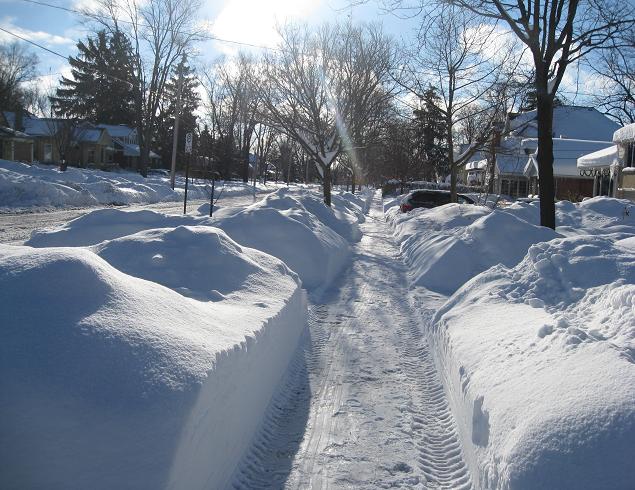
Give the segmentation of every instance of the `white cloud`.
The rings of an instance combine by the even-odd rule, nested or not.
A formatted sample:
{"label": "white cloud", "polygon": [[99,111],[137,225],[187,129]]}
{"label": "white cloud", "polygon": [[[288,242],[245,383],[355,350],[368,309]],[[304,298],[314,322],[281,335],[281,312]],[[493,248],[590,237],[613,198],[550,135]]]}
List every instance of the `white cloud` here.
{"label": "white cloud", "polygon": [[[43,31],[34,31],[22,28],[14,24],[15,18],[11,17],[3,17],[0,21],[0,27],[14,33],[23,38],[40,43],[46,46],[62,46],[75,45],[75,40],[62,36]],[[5,42],[16,40],[14,36],[0,30],[0,41]]]}

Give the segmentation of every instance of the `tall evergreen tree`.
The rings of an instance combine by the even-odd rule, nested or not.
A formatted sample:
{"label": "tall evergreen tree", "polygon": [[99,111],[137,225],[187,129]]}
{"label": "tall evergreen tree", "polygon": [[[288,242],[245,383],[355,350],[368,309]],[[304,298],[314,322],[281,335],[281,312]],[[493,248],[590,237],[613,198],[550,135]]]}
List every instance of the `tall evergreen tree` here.
{"label": "tall evergreen tree", "polygon": [[57,113],[65,116],[88,120],[95,123],[136,125],[137,117],[135,109],[135,88],[136,86],[132,50],[130,42],[120,30],[110,34],[103,30],[94,37],[88,37],[86,41],[80,41],[77,45],[79,52],[78,57],[69,57],[72,74],[72,78],[63,77],[56,95],[52,100]]}
{"label": "tall evergreen tree", "polygon": [[449,171],[447,164],[447,120],[441,108],[441,100],[435,88],[431,86],[422,94],[420,102],[421,108],[413,111],[417,149],[417,156],[420,161],[424,178],[431,180],[441,176],[445,176]]}
{"label": "tall evergreen tree", "polygon": [[173,141],[174,122],[177,108],[179,87],[179,77],[182,76],[181,99],[181,109],[179,119],[179,130],[177,146],[177,164],[183,165],[184,159],[185,135],[189,132],[197,133],[197,117],[195,113],[200,104],[200,97],[198,93],[199,82],[192,67],[190,67],[186,60],[182,60],[174,69],[171,78],[166,84],[160,111],[156,145],[161,155],[164,166],[169,167],[171,160]]}

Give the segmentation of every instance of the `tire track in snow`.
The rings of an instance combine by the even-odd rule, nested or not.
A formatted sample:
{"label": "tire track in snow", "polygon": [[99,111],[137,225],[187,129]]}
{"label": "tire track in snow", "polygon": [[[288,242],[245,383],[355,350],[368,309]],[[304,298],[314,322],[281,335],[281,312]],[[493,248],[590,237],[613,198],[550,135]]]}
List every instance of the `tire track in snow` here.
{"label": "tire track in snow", "polygon": [[421,318],[410,303],[407,288],[406,269],[384,221],[379,202],[375,200],[370,219],[363,225],[366,236],[356,247],[356,255],[352,267],[342,273],[338,286],[324,304],[311,306],[309,328],[268,410],[253,446],[236,471],[233,486],[237,489],[292,488],[471,488],[471,481],[462,454],[453,419],[427,343],[417,325]]}
{"label": "tire track in snow", "polygon": [[469,472],[464,461],[460,442],[456,432],[456,426],[430,352],[430,347],[415,323],[403,326],[403,354],[402,364],[413,386],[413,404],[409,407],[412,417],[411,430],[420,453],[419,464],[430,488],[458,489],[465,490],[472,488]]}

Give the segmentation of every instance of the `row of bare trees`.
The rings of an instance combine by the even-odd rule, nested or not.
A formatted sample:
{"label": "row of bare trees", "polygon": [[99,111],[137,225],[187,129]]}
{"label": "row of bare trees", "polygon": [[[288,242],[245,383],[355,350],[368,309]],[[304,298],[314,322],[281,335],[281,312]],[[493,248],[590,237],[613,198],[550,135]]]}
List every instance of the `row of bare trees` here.
{"label": "row of bare trees", "polygon": [[[206,127],[219,169],[227,177],[237,172],[246,182],[250,175],[266,178],[270,163],[288,179],[317,177],[322,182],[325,202],[330,205],[333,168],[349,173],[352,180],[363,178],[383,179],[416,174],[444,178],[447,171],[455,199],[458,170],[479,150],[483,148],[509,112],[518,108],[524,94],[531,91],[536,101],[539,145],[538,155],[542,225],[555,227],[552,125],[554,100],[569,66],[601,52],[600,62],[591,64],[611,88],[619,87],[619,96],[602,98],[605,107],[626,122],[634,119],[633,83],[634,17],[631,3],[611,0],[446,0],[414,2],[395,0],[388,5],[402,10],[414,6],[421,21],[416,41],[400,47],[376,25],[328,24],[315,29],[302,25],[285,25],[279,29],[280,45],[259,55],[238,54],[199,71],[205,91]],[[97,0],[98,7],[84,14],[109,32],[125,33],[132,46],[135,77],[131,84],[136,98],[142,174],[146,169],[150,147],[156,131],[158,109],[172,68],[186,55],[192,55],[205,34],[195,21],[200,0]],[[439,116],[436,129],[430,127],[430,114]],[[429,98],[430,89],[439,97]]]}

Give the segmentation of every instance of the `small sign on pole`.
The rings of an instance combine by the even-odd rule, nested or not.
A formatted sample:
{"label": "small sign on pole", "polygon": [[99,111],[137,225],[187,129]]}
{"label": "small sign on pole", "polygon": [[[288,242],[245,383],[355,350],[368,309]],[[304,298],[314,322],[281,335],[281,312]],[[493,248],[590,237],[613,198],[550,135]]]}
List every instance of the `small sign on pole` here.
{"label": "small sign on pole", "polygon": [[185,153],[190,154],[192,153],[192,145],[193,137],[192,132],[188,132],[186,135],[185,144]]}
{"label": "small sign on pole", "polygon": [[186,165],[185,183],[184,202],[184,214],[186,214],[188,189],[189,171],[190,162],[192,150],[192,141],[193,137],[191,132],[186,133],[185,146],[185,153],[188,154]]}

